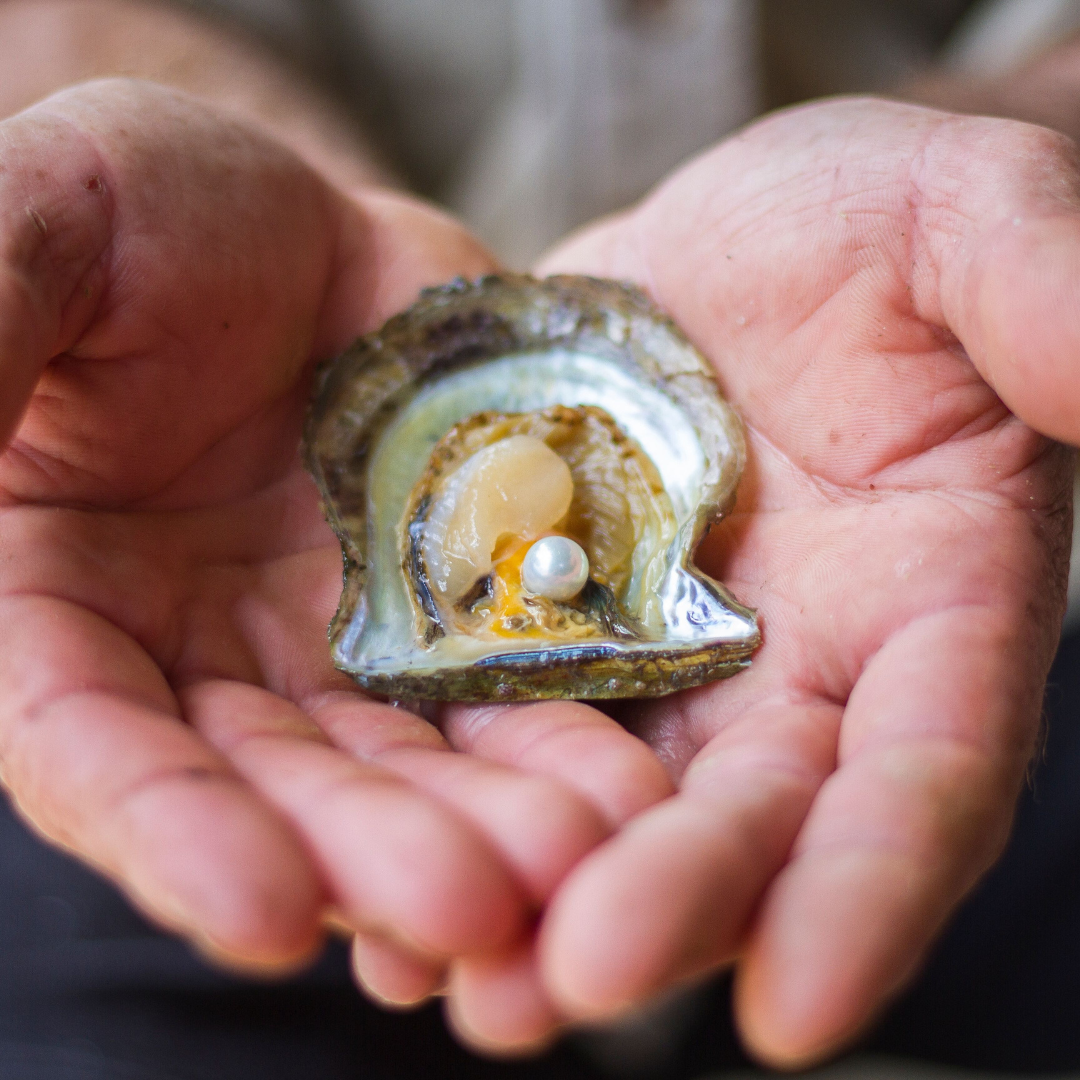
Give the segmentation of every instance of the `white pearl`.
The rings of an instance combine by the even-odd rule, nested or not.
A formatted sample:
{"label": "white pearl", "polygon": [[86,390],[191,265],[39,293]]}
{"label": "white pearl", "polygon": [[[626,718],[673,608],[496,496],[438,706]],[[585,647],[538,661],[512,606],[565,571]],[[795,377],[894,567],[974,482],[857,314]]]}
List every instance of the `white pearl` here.
{"label": "white pearl", "polygon": [[522,585],[530,593],[556,601],[567,601],[576,597],[586,583],[589,573],[589,561],[585,550],[572,539],[562,536],[552,535],[536,541],[526,554],[522,566]]}

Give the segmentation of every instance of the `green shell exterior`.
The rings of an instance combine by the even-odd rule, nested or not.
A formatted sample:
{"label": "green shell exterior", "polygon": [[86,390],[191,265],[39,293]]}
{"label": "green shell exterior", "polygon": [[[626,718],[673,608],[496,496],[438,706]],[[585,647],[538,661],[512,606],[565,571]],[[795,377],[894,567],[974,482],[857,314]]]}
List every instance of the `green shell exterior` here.
{"label": "green shell exterior", "polygon": [[[560,276],[539,280],[518,274],[455,282],[425,291],[413,306],[355,344],[317,373],[305,430],[304,458],[318,486],[327,518],[342,544],[345,588],[329,632],[333,661],[367,690],[396,699],[510,701],[562,698],[591,699],[659,696],[732,675],[745,667],[761,640],[754,613],[691,564],[692,555],[708,527],[731,509],[745,458],[745,444],[739,420],[720,396],[710,367],[679,330],[640,290],[622,283],[577,276]],[[507,357],[543,357],[554,352],[597,358],[672,403],[700,446],[702,465],[694,503],[682,520],[672,563],[673,612],[688,609],[690,622],[712,615],[727,621],[719,640],[673,631],[671,640],[634,643],[608,642],[526,648],[507,646],[466,663],[427,664],[423,641],[387,644],[388,655],[373,666],[362,659],[373,632],[368,622],[373,574],[403,574],[401,565],[372,565],[373,534],[370,484],[372,451],[410,399],[454,374]]]}

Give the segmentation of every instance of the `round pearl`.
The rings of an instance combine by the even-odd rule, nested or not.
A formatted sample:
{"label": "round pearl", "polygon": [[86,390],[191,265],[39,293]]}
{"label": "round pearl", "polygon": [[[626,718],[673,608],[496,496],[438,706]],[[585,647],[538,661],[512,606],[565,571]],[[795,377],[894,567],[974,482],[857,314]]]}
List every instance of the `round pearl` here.
{"label": "round pearl", "polygon": [[571,538],[556,535],[545,537],[535,542],[526,554],[522,566],[522,583],[527,592],[556,601],[567,601],[576,597],[586,583],[589,573],[589,561],[585,550]]}

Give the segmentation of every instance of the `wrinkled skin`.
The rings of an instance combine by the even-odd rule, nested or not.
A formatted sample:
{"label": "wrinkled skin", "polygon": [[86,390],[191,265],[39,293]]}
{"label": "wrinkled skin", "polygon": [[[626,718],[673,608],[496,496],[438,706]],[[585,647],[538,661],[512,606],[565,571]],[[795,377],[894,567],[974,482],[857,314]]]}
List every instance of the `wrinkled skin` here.
{"label": "wrinkled skin", "polygon": [[108,82],[74,88],[0,125],[0,427],[12,443],[0,463],[0,757],[4,781],[21,811],[38,829],[113,877],[146,912],[227,963],[271,971],[308,958],[321,939],[323,918],[365,934],[357,947],[358,968],[373,973],[374,992],[403,1003],[429,994],[450,957],[494,951],[516,940],[572,864],[634,812],[670,792],[670,782],[654,753],[611,720],[583,707],[532,724],[536,745],[496,747],[493,761],[451,753],[439,732],[419,716],[366,699],[330,665],[325,631],[341,586],[341,554],[296,454],[312,366],[411,301],[420,287],[491,268],[490,256],[440,214],[396,196],[338,194],[284,149],[189,99],[145,83]]}
{"label": "wrinkled skin", "polygon": [[[736,1008],[744,1038],[762,1058],[789,1066],[820,1057],[859,1029],[912,973],[946,916],[1000,852],[1037,734],[1043,684],[1058,636],[1069,539],[1071,452],[1037,434],[1005,406],[984,378],[1032,425],[1065,439],[1080,437],[1076,368],[1080,347],[1078,174],[1070,143],[1048,132],[1003,121],[965,119],[881,102],[831,102],[764,120],[687,167],[637,209],[574,237],[540,267],[639,281],[704,351],[749,428],[750,464],[734,514],[708,541],[698,561],[759,611],[766,639],[748,674],[625,713],[679,780],[681,794],[639,817],[575,869],[548,910],[539,935],[538,977],[565,1017],[610,1017],[673,981],[737,961]],[[447,730],[460,749],[475,749],[490,715],[462,710]],[[457,1002],[477,1029],[492,1022],[473,988]]]}
{"label": "wrinkled skin", "polygon": [[637,210],[573,239],[543,267],[637,279],[703,349],[748,425],[752,461],[735,512],[704,547],[699,561],[761,612],[766,640],[751,669],[734,680],[626,711],[639,742],[594,708],[566,703],[442,710],[440,726],[364,698],[329,667],[324,633],[340,584],[340,558],[295,453],[310,366],[407,303],[421,285],[487,270],[491,259],[448,221],[398,197],[337,194],[281,149],[178,96],[140,84],[106,83],[73,90],[0,125],[0,426],[15,437],[0,466],[0,622],[0,760],[6,785],[36,827],[112,875],[147,912],[228,961],[265,969],[299,961],[317,945],[324,911],[354,931],[357,976],[386,1002],[418,1001],[449,979],[451,1019],[473,1044],[502,1051],[540,1044],[566,1019],[611,1017],[668,985],[738,959],[737,1006],[744,1035],[762,1058],[790,1064],[821,1055],[858,1029],[911,972],[945,917],[1000,850],[1036,734],[1041,691],[1061,620],[1071,457],[1008,411],[1055,437],[1078,437],[1073,370],[1080,337],[1074,290],[1080,259],[1076,166],[1063,139],[1013,123],[968,120],[877,102],[834,102],[764,121],[687,167]]}

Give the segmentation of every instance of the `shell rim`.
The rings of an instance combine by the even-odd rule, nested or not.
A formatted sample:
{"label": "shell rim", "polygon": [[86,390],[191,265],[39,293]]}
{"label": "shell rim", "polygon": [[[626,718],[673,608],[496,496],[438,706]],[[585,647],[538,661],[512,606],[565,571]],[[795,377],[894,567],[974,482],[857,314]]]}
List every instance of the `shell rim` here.
{"label": "shell rim", "polygon": [[[633,284],[574,275],[560,275],[540,280],[526,275],[501,273],[425,289],[412,305],[317,369],[304,430],[303,457],[318,486],[325,514],[342,545],[344,586],[338,608],[328,630],[335,664],[370,691],[397,698],[476,700],[519,700],[558,697],[578,699],[658,696],[728,675],[745,667],[762,640],[753,610],[738,603],[722,585],[712,581],[692,565],[692,555],[707,529],[730,510],[746,453],[742,424],[719,393],[714,372],[671,319]],[[503,650],[464,667],[424,673],[405,667],[393,674],[364,672],[341,660],[338,646],[363,600],[367,562],[348,514],[341,514],[326,456],[319,451],[334,401],[355,378],[398,363],[404,376],[361,422],[359,461],[378,433],[379,414],[405,388],[449,370],[508,354],[561,346],[590,352],[579,343],[600,317],[615,313],[626,322],[624,349],[636,348],[634,366],[689,412],[698,413],[702,380],[712,385],[708,408],[723,414],[724,433],[732,439],[726,467],[706,486],[683,542],[683,570],[718,592],[722,604],[746,621],[751,630],[739,641],[723,641],[705,648],[685,642],[634,652],[632,661],[614,656],[611,645],[570,645],[538,650]],[[477,341],[476,313],[501,323],[498,330],[524,330],[522,338],[486,346]],[[639,336],[653,334],[679,353],[676,369],[668,372]],[[538,327],[536,312],[547,303],[548,325]],[[562,320],[558,335],[550,334],[551,316]],[[685,382],[699,384],[674,394],[671,389]],[[538,684],[537,673],[541,669],[551,676]],[[632,679],[625,671],[630,666],[638,673]],[[365,508],[353,506],[363,520]]]}

